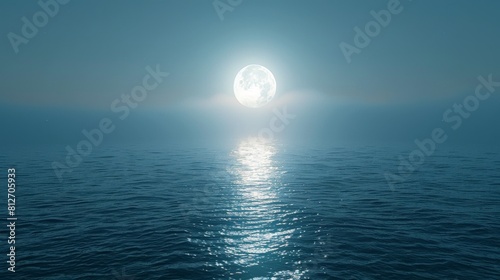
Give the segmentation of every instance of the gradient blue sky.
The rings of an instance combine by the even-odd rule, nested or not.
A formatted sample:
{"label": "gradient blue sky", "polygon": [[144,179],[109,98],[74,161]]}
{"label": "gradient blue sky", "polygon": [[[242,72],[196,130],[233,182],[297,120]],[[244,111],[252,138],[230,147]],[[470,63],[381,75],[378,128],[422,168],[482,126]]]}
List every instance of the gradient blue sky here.
{"label": "gradient blue sky", "polygon": [[[353,142],[376,143],[399,142],[412,144],[413,139],[427,137],[433,128],[442,126],[442,113],[474,92],[478,76],[493,74],[494,80],[500,80],[500,22],[498,18],[500,2],[492,0],[476,1],[450,0],[436,1],[400,1],[403,9],[361,53],[352,57],[352,63],[347,63],[339,47],[342,41],[353,44],[354,26],[362,27],[373,18],[369,11],[386,9],[388,1],[281,1],[245,0],[220,20],[211,1],[73,1],[60,7],[59,13],[15,54],[7,36],[10,31],[21,35],[22,17],[31,18],[40,8],[36,1],[9,0],[0,2],[1,64],[0,124],[11,132],[2,134],[2,143],[60,143],[69,144],[81,138],[81,129],[96,127],[101,118],[114,115],[109,108],[112,101],[141,83],[147,65],[158,66],[171,75],[117,127],[110,139],[137,141],[204,138],[223,139],[254,135],[263,127],[267,127],[273,109],[285,106],[297,116],[281,135],[286,138],[337,143]],[[278,86],[277,99],[265,108],[254,110],[236,104],[232,91],[232,82],[238,70],[251,63],[263,64],[274,73]],[[497,92],[481,106],[456,134],[453,141],[476,145],[498,143],[499,98]]]}

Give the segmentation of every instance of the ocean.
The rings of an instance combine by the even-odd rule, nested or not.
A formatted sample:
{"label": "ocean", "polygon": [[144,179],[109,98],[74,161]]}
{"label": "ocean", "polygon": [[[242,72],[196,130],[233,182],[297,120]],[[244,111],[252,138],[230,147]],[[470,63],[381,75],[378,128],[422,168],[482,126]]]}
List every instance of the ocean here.
{"label": "ocean", "polygon": [[[253,139],[246,139],[232,146],[221,148],[198,147],[194,148],[143,147],[122,145],[98,147],[59,182],[50,163],[64,158],[41,149],[34,152],[8,152],[0,157],[3,168],[16,167],[16,273],[8,272],[6,227],[2,225],[3,257],[1,279],[118,279],[438,279],[500,279],[500,154],[490,151],[467,153],[460,150],[440,150],[430,157],[404,181],[391,188],[384,177],[385,172],[397,172],[399,164],[398,156],[407,154],[408,150],[372,147],[294,147],[276,143],[263,143]],[[6,209],[7,188],[1,206]]]}

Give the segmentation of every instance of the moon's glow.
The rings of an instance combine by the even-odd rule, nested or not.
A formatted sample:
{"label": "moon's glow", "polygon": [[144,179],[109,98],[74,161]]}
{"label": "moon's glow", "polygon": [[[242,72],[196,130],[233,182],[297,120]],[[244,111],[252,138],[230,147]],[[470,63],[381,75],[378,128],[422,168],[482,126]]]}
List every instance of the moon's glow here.
{"label": "moon's glow", "polygon": [[242,105],[252,108],[258,108],[264,106],[273,99],[276,92],[276,82],[272,73],[266,68],[260,65],[253,64],[245,67],[238,72],[234,81],[234,92],[237,99]]}

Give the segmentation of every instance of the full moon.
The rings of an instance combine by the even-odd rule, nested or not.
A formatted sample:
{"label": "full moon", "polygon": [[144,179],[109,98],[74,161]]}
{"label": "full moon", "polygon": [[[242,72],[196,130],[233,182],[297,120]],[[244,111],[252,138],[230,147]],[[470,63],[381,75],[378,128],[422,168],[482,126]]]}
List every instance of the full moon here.
{"label": "full moon", "polygon": [[253,64],[245,67],[238,72],[234,81],[234,92],[237,100],[244,106],[252,108],[258,108],[263,106],[270,102],[273,99],[276,92],[276,82],[272,73],[266,68],[260,65]]}

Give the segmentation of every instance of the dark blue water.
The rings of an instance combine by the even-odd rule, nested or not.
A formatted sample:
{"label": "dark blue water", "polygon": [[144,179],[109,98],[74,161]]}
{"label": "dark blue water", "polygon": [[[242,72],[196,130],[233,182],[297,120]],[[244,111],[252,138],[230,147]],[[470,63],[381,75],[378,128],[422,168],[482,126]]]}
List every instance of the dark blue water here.
{"label": "dark blue water", "polygon": [[[184,149],[121,147],[99,147],[59,183],[50,163],[63,157],[49,152],[9,153],[0,158],[2,165],[16,166],[18,175],[17,200],[17,252],[16,279],[500,279],[500,155],[490,152],[440,151],[430,158],[405,182],[391,189],[384,178],[384,172],[396,172],[399,164],[397,156],[408,151],[377,148],[296,148],[247,140],[226,149]],[[1,279],[10,279],[3,261]],[[4,241],[2,255],[6,261],[7,245]]]}

